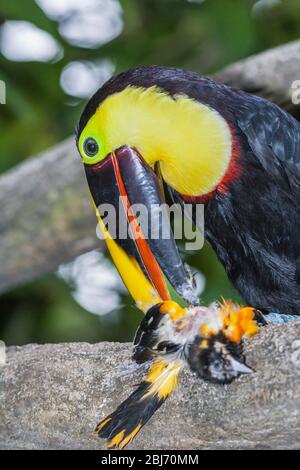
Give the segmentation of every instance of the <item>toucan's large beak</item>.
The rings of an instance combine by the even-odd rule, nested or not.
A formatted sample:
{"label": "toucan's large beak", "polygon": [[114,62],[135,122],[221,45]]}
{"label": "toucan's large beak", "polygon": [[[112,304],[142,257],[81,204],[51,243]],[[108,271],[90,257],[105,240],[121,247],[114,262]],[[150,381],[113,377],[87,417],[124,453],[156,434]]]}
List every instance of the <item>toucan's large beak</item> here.
{"label": "toucan's large beak", "polygon": [[[96,165],[84,165],[90,190],[97,212],[98,219],[114,262],[125,284],[138,305],[144,311],[154,304],[171,298],[167,285],[166,278],[178,294],[190,304],[196,303],[197,299],[191,277],[180,258],[170,225],[167,213],[161,209],[164,199],[160,182],[153,170],[147,165],[137,151],[125,145],[109,155]],[[115,211],[116,218],[115,222],[111,217]],[[107,216],[111,206],[114,210]],[[112,229],[112,222],[116,224]]]}

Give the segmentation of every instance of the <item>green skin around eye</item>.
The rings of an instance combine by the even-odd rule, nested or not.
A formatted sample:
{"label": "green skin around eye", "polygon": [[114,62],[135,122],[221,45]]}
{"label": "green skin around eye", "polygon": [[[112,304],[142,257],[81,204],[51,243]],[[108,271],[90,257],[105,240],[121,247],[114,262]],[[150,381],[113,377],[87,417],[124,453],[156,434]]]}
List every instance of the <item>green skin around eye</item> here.
{"label": "green skin around eye", "polygon": [[[84,163],[92,165],[97,163],[104,159],[107,154],[111,151],[103,144],[103,140],[100,136],[95,133],[88,131],[84,132],[84,130],[80,137],[79,142],[79,149]],[[85,151],[84,149],[84,145],[85,141],[90,138],[95,140],[98,146],[98,152],[93,156],[88,155]]]}

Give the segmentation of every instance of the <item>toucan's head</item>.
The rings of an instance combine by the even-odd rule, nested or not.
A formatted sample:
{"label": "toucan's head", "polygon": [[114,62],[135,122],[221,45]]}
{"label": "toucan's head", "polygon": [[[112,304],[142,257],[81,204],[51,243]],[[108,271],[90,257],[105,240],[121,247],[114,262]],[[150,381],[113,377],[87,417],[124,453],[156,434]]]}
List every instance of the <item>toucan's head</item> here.
{"label": "toucan's head", "polygon": [[[132,206],[137,203],[142,204],[148,209],[164,201],[162,179],[165,185],[186,199],[205,195],[213,191],[223,180],[231,163],[232,155],[231,131],[227,121],[209,102],[208,95],[213,93],[213,82],[190,72],[160,67],[142,67],[125,72],[107,82],[92,98],[82,114],[77,131],[77,145],[83,161],[91,193],[95,206],[106,203],[112,204],[117,208],[121,202],[125,216],[133,232],[139,227]],[[189,303],[196,303],[197,299],[191,278],[181,260],[171,232],[170,237],[148,238],[142,233],[127,240],[111,236],[98,213],[100,223],[106,232],[108,246],[118,269],[132,295],[142,308],[170,297],[167,279],[177,293]],[[161,216],[151,214],[153,224],[158,225],[162,223]]]}

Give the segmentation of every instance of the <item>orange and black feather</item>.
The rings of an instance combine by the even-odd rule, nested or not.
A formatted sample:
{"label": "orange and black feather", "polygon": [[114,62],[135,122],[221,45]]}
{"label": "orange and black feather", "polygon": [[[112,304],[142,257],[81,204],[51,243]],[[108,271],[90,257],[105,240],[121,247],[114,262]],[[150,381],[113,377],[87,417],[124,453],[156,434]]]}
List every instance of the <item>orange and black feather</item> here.
{"label": "orange and black feather", "polygon": [[120,404],[116,410],[100,422],[96,428],[98,436],[107,440],[107,447],[113,449],[123,449],[136,435],[152,416],[160,407],[176,387],[178,375],[181,367],[178,362],[167,363],[159,359],[152,366],[146,378],[138,387],[124,402]]}

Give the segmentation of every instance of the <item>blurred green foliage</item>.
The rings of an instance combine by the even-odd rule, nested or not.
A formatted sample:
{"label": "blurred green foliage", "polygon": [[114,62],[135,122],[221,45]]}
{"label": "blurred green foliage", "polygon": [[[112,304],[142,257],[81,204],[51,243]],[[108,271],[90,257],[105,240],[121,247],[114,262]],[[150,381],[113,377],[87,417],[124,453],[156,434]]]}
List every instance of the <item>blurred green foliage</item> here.
{"label": "blurred green foliage", "polygon": [[[191,69],[204,74],[209,74],[232,62],[285,42],[299,38],[300,18],[300,0],[257,2],[253,0],[222,0],[191,1],[183,0],[122,0],[124,27],[122,34],[112,41],[98,48],[87,48],[72,46],[59,34],[57,21],[49,18],[33,0],[12,1],[0,0],[0,24],[12,19],[29,21],[49,33],[57,40],[64,50],[63,57],[53,63],[23,62],[10,61],[0,54],[0,79],[5,81],[7,88],[7,105],[1,106],[0,173],[5,171],[32,155],[60,141],[72,133],[84,104],[83,100],[66,95],[60,87],[60,77],[62,70],[70,61],[79,60],[94,61],[108,57],[115,65],[117,72],[132,66],[147,64],[161,64]],[[133,306],[128,296],[124,296],[124,308],[107,316],[99,317],[84,311],[71,297],[69,287],[53,275],[17,289],[0,297],[0,336],[9,344],[21,344],[34,341],[38,342],[120,340],[130,340],[141,315]],[[203,250],[188,257],[188,262],[199,269],[206,277],[206,287],[202,298],[205,303],[221,296],[238,298],[230,286],[223,271],[211,249],[206,245]]]}

